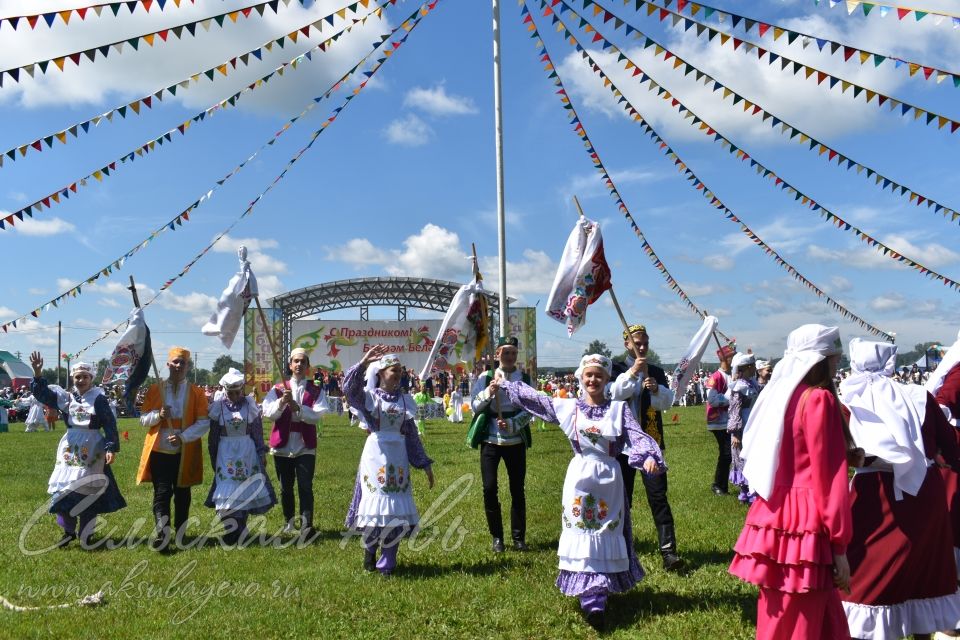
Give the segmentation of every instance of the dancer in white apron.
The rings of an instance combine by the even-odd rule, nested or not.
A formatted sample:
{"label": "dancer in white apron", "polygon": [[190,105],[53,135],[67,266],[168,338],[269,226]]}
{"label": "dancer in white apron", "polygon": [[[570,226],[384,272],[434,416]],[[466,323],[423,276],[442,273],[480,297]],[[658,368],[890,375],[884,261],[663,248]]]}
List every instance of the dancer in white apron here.
{"label": "dancer in white apron", "polygon": [[204,506],[215,509],[225,528],[224,544],[237,544],[245,533],[248,514],[265,514],[276,502],[276,496],[266,471],[266,445],[264,441],[261,411],[252,396],[244,396],[244,374],[231,367],[219,381],[226,393],[221,399],[215,400],[208,406],[211,426],[208,438],[208,447],[214,471],[214,479]]}
{"label": "dancer in white apron", "polygon": [[70,371],[74,386],[70,393],[48,384],[41,376],[43,360],[38,351],[29,358],[35,374],[30,389],[36,400],[65,414],[65,432],[59,443],[54,468],[48,482],[48,492],[52,497],[50,512],[57,515],[57,522],[64,532],[57,546],[64,547],[79,536],[81,545],[86,547],[95,528],[97,514],[113,512],[127,506],[110,468],[119,449],[119,440],[115,421],[106,397],[100,388],[93,386],[93,369],[90,364],[81,362],[74,364]]}
{"label": "dancer in white apron", "polygon": [[44,407],[36,397],[34,393],[29,399],[30,407],[25,422],[25,432],[36,432],[42,430],[47,430],[47,425]]}
{"label": "dancer in white apron", "polygon": [[607,400],[604,390],[610,379],[612,367],[610,358],[594,354],[583,357],[576,374],[584,391],[580,399],[546,398],[527,384],[496,379],[491,385],[506,392],[511,402],[547,422],[559,424],[575,452],[568,468],[562,492],[563,506],[558,554],[560,571],[556,584],[564,595],[578,597],[583,611],[591,625],[598,628],[605,626],[605,611],[608,594],[629,590],[644,577],[644,573],[634,552],[629,502],[626,498],[621,470],[616,456],[622,452],[627,455],[629,465],[648,474],[662,473],[666,469],[661,451],[653,438],[644,432],[624,402]]}
{"label": "dancer in white apron", "polygon": [[[362,534],[365,548],[364,567],[367,571],[379,570],[383,576],[389,576],[396,567],[398,547],[402,538],[410,536],[417,528],[419,516],[412,494],[411,467],[425,470],[430,488],[434,485],[432,461],[425,452],[414,421],[417,409],[412,397],[400,390],[401,365],[398,356],[388,353],[385,345],[377,345],[367,352],[361,361],[346,372],[343,388],[352,410],[356,411],[363,427],[369,432],[361,456],[353,497],[344,526]],[[378,547],[382,548],[379,560],[375,557]]]}

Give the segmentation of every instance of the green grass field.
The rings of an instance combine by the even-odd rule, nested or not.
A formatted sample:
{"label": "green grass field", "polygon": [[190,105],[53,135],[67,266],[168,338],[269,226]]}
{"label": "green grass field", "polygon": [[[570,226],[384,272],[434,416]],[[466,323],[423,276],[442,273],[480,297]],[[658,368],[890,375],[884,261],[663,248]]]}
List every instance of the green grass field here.
{"label": "green grass field", "polygon": [[[108,601],[101,608],[68,608],[23,612],[0,611],[0,636],[6,638],[55,637],[358,638],[584,638],[597,636],[581,618],[576,599],[563,597],[555,587],[560,492],[571,449],[558,429],[534,433],[534,448],[528,452],[527,496],[529,553],[492,554],[483,514],[478,452],[463,446],[465,426],[432,420],[427,426],[426,449],[435,462],[437,486],[429,491],[422,471],[414,476],[416,498],[425,529],[415,547],[401,546],[399,568],[391,580],[363,571],[360,541],[352,538],[343,548],[341,532],[365,435],[336,416],[325,421],[315,479],[317,543],[298,549],[289,538],[277,538],[286,548],[259,545],[231,550],[212,543],[164,556],[150,551],[146,545],[83,552],[78,546],[36,554],[23,553],[52,545],[61,535],[52,515],[45,514],[31,527],[31,515],[44,508],[46,484],[62,425],[53,433],[22,433],[22,423],[0,437],[0,477],[3,505],[0,516],[0,594],[19,606],[60,604],[103,589]],[[704,428],[703,407],[674,410],[680,423],[666,426],[671,500],[681,554],[689,565],[685,575],[666,574],[660,567],[655,532],[640,481],[635,497],[634,536],[647,577],[635,590],[610,599],[607,636],[615,638],[744,638],[754,636],[755,590],[725,572],[746,511],[733,496],[718,499],[709,490],[716,453],[715,441]],[[136,537],[143,538],[152,529],[151,485],[135,486],[134,478],[144,432],[134,420],[121,420],[120,430],[130,433],[113,468],[129,507],[106,518],[111,529],[104,540],[119,544],[139,519],[145,522]],[[207,459],[204,486],[194,488],[192,514],[202,521],[191,528],[188,539],[218,530],[212,511],[202,506],[211,476]],[[266,515],[263,530],[275,536],[283,524],[278,505]],[[501,500],[509,529],[509,502],[505,472],[501,466]]]}

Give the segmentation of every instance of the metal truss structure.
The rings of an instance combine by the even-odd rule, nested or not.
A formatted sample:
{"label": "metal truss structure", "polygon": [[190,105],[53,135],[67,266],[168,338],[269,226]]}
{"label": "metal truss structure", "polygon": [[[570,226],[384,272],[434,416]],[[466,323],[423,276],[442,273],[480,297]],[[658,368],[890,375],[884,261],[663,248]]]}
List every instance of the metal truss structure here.
{"label": "metal truss structure", "polygon": [[[299,289],[278,295],[271,300],[272,306],[282,312],[282,353],[288,353],[291,345],[293,321],[337,309],[360,308],[360,320],[368,320],[370,306],[396,306],[398,321],[405,321],[408,307],[446,312],[455,294],[462,284],[455,282],[421,278],[385,277],[372,277],[328,282]],[[498,295],[490,293],[490,309],[494,317],[490,327],[497,328]]]}

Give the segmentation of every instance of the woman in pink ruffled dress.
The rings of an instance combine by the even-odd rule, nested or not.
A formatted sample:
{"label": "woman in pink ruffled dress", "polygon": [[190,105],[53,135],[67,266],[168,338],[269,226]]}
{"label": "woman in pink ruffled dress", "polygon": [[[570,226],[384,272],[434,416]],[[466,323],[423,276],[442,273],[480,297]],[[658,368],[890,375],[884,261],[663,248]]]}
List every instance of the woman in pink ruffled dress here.
{"label": "woman in pink ruffled dress", "polygon": [[841,414],[833,383],[842,348],[838,328],[807,324],[790,333],[784,359],[777,364],[769,384],[757,401],[746,426],[743,441],[744,475],[759,497],[750,508],[743,529],[734,548],[735,556],[728,571],[741,579],[759,586],[757,639],[850,638],[849,631],[837,587],[849,591],[850,571],[845,551],[853,530],[847,476],[846,443]]}

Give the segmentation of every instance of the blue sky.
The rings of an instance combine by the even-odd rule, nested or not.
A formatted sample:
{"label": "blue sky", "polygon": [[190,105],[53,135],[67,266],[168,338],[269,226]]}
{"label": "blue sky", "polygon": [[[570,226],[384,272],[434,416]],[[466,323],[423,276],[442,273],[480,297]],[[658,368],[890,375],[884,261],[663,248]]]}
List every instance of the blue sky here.
{"label": "blue sky", "polygon": [[[443,0],[255,210],[147,311],[159,358],[172,343],[188,346],[208,366],[224,349],[198,331],[237,264],[234,252],[242,242],[251,249],[264,296],[331,280],[382,274],[464,280],[469,277],[468,246],[475,241],[489,287],[497,283],[490,9],[488,1]],[[205,193],[365,54],[371,42],[417,7],[407,0],[336,44],[162,146],[12,230],[0,231],[7,268],[0,286],[0,321],[18,317],[104,267]],[[546,43],[591,138],[647,239],[694,301],[719,317],[721,330],[765,357],[781,352],[787,332],[806,321],[840,325],[845,339],[864,334],[799,285],[705,201],[616,105],[609,92],[532,5]],[[529,305],[546,301],[558,257],[576,214],[570,196],[577,194],[589,216],[601,221],[616,289],[631,321],[647,323],[654,348],[668,360],[679,356],[699,323],[657,273],[597,177],[548,80],[514,3],[502,5],[508,294]],[[715,193],[794,267],[857,314],[896,336],[905,351],[921,340],[954,340],[959,293],[901,266],[832,226],[764,180],[594,51],[622,91]],[[952,208],[958,208],[957,137],[795,76],[647,16],[615,0],[600,3],[734,90],[839,151]],[[324,0],[303,7],[295,0],[286,7],[189,37],[100,58],[0,87],[0,147],[5,150],[53,133],[221,63],[343,6]],[[609,25],[600,30],[673,94],[756,159],[841,216],[904,254],[952,278],[960,279],[959,226],[823,159],[701,87]],[[346,94],[342,92],[319,104],[194,212],[178,231],[161,235],[108,278],[0,338],[0,349],[56,356],[56,322],[64,323],[64,351],[75,352],[121,321],[129,311],[129,273],[152,294],[237,217],[271,182]],[[135,116],[119,119],[0,167],[0,211],[14,211],[120,157],[320,42],[313,36],[264,55],[264,62],[196,83]],[[714,0],[717,8],[952,71],[960,55],[960,31],[944,20],[868,16],[808,0],[765,2]],[[48,28],[1,27],[0,68],[14,67],[247,6],[236,0],[184,2],[180,9],[110,13]],[[911,76],[891,63],[860,66],[800,44],[749,35],[711,20],[710,25],[922,108],[957,119],[960,88]],[[545,365],[573,364],[591,338],[619,344],[619,323],[605,296],[588,314],[588,325],[568,340],[561,324],[539,315],[539,361]],[[2,0],[0,18],[84,5],[66,0]],[[925,9],[951,11],[950,0],[925,0]],[[110,352],[109,339],[85,355],[94,361]],[[356,320],[356,309],[328,316]],[[372,317],[395,318],[391,308]]]}

